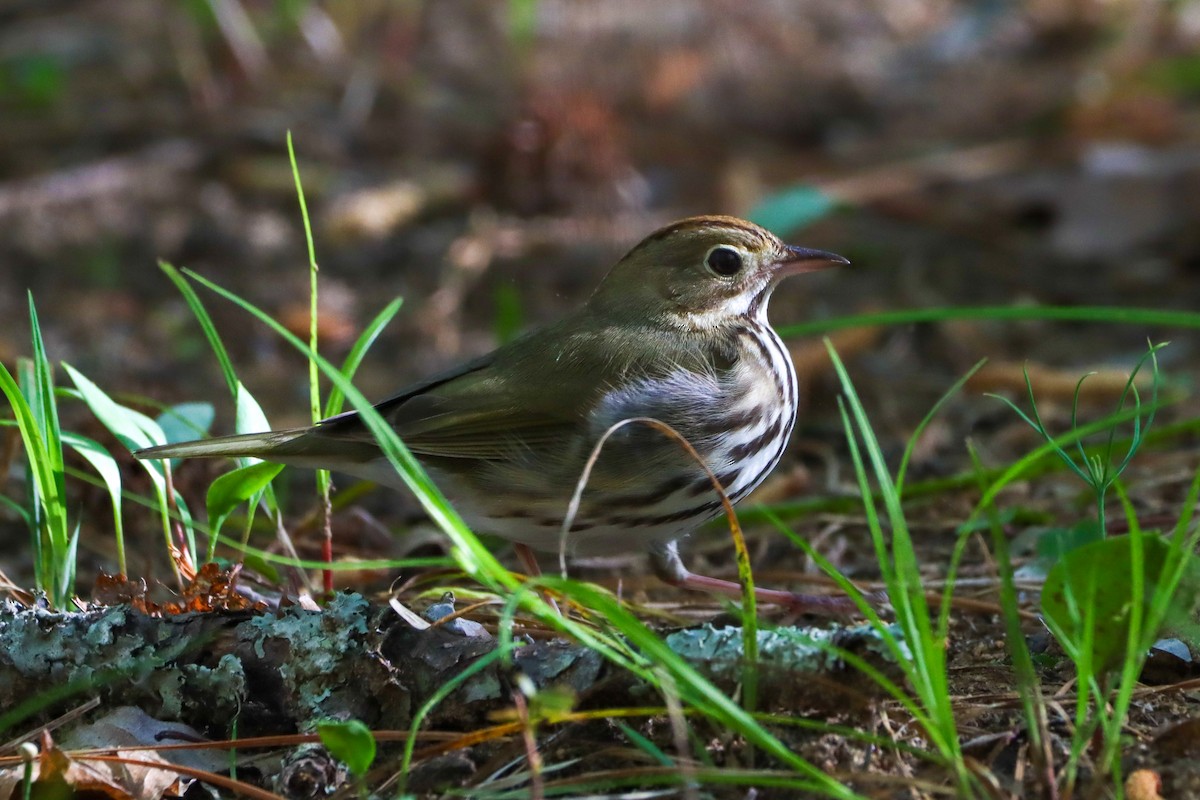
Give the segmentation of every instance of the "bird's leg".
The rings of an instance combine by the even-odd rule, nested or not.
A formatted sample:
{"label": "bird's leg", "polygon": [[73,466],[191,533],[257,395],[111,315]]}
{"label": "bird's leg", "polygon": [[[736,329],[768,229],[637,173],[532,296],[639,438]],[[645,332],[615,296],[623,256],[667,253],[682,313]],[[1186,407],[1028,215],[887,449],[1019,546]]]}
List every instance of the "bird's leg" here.
{"label": "bird's leg", "polygon": [[[513,543],[514,551],[525,569],[528,577],[535,578],[540,577],[542,573],[535,554],[528,545],[521,543]],[[543,590],[541,593],[544,600],[561,616],[561,612],[554,598]]]}
{"label": "bird's leg", "polygon": [[539,577],[542,573],[535,554],[532,549],[528,545],[521,543],[513,543],[514,551],[529,577]]}
{"label": "bird's leg", "polygon": [[[687,569],[679,556],[677,541],[654,545],[649,551],[652,569],[660,580],[672,586],[723,595],[738,599],[743,597],[742,586],[736,582],[695,574]],[[857,611],[857,607],[848,596],[805,595],[782,590],[768,589],[756,586],[754,591],[758,602],[780,605],[796,612],[816,614],[826,616],[843,616]]]}

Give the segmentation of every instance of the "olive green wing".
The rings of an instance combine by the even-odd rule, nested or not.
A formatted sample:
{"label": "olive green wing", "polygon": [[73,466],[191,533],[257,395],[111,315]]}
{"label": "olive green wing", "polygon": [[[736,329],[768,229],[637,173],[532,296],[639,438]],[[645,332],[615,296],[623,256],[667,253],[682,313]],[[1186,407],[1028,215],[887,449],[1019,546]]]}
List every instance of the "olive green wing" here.
{"label": "olive green wing", "polygon": [[[375,407],[414,454],[435,457],[492,460],[506,460],[523,451],[552,447],[580,428],[581,410],[577,403],[549,396],[530,381],[504,375],[495,369],[495,354],[490,354],[409,388]],[[374,445],[374,437],[355,411],[322,422],[312,430],[314,438]]]}

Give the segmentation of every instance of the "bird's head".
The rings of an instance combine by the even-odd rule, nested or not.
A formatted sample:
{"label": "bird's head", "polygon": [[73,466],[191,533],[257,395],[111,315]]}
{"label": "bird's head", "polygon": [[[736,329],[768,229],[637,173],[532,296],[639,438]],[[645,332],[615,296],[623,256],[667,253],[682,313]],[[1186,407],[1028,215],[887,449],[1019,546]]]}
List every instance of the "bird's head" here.
{"label": "bird's head", "polygon": [[831,253],[787,245],[770,232],[750,222],[726,216],[704,216],[685,219],[650,234],[617,263],[598,288],[589,303],[598,313],[656,318],[673,325],[691,328],[716,327],[742,317],[763,318],[771,292],[784,277],[850,263],[845,258]]}

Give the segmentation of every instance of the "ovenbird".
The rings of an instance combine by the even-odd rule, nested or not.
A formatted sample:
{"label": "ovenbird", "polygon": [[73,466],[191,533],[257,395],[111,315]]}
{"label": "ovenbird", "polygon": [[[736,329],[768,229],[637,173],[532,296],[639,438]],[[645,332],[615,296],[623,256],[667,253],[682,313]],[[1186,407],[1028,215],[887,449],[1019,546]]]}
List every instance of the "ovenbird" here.
{"label": "ovenbird", "polygon": [[[652,233],[617,263],[584,306],[571,316],[407,389],[376,406],[470,524],[514,542],[528,564],[532,549],[556,553],[561,545],[568,555],[601,555],[646,549],[660,578],[674,585],[739,596],[738,584],[690,573],[679,558],[677,541],[723,511],[723,505],[712,485],[710,470],[733,503],[748,495],[779,463],[799,410],[797,380],[789,353],[766,319],[768,300],[784,277],[849,263],[837,254],[787,245],[754,223],[730,217],[703,216],[685,219]],[[135,454],[142,458],[253,456],[285,464],[332,469],[394,486],[402,483],[357,414],[347,412],[311,427],[159,446]],[[760,588],[760,600],[810,608],[835,605],[820,599]],[[621,421],[646,418],[661,421],[683,437],[707,465],[708,470],[660,428]],[[572,496],[602,437],[568,532],[562,530]]]}

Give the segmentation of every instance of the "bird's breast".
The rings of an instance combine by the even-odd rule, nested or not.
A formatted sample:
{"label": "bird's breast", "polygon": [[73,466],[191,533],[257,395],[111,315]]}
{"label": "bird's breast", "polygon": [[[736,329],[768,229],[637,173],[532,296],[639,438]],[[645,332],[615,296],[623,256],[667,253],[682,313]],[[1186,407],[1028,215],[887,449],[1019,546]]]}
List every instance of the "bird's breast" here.
{"label": "bird's breast", "polygon": [[[527,449],[511,463],[492,462],[479,467],[492,473],[484,481],[479,473],[447,476],[447,490],[479,528],[542,550],[558,550],[562,526],[573,494],[579,490],[579,503],[564,545],[569,553],[584,555],[629,550],[632,538],[641,544],[675,539],[722,513],[722,501],[712,485],[713,476],[734,503],[758,486],[780,460],[795,423],[797,391],[794,369],[784,345],[767,325],[748,320],[713,349],[724,356],[701,364],[666,361],[662,367],[616,381],[589,408],[576,436],[551,448]],[[679,438],[638,420],[650,418],[678,433]],[[471,485],[466,492],[455,492],[453,485],[465,479]],[[677,438],[684,439],[702,463]]]}

